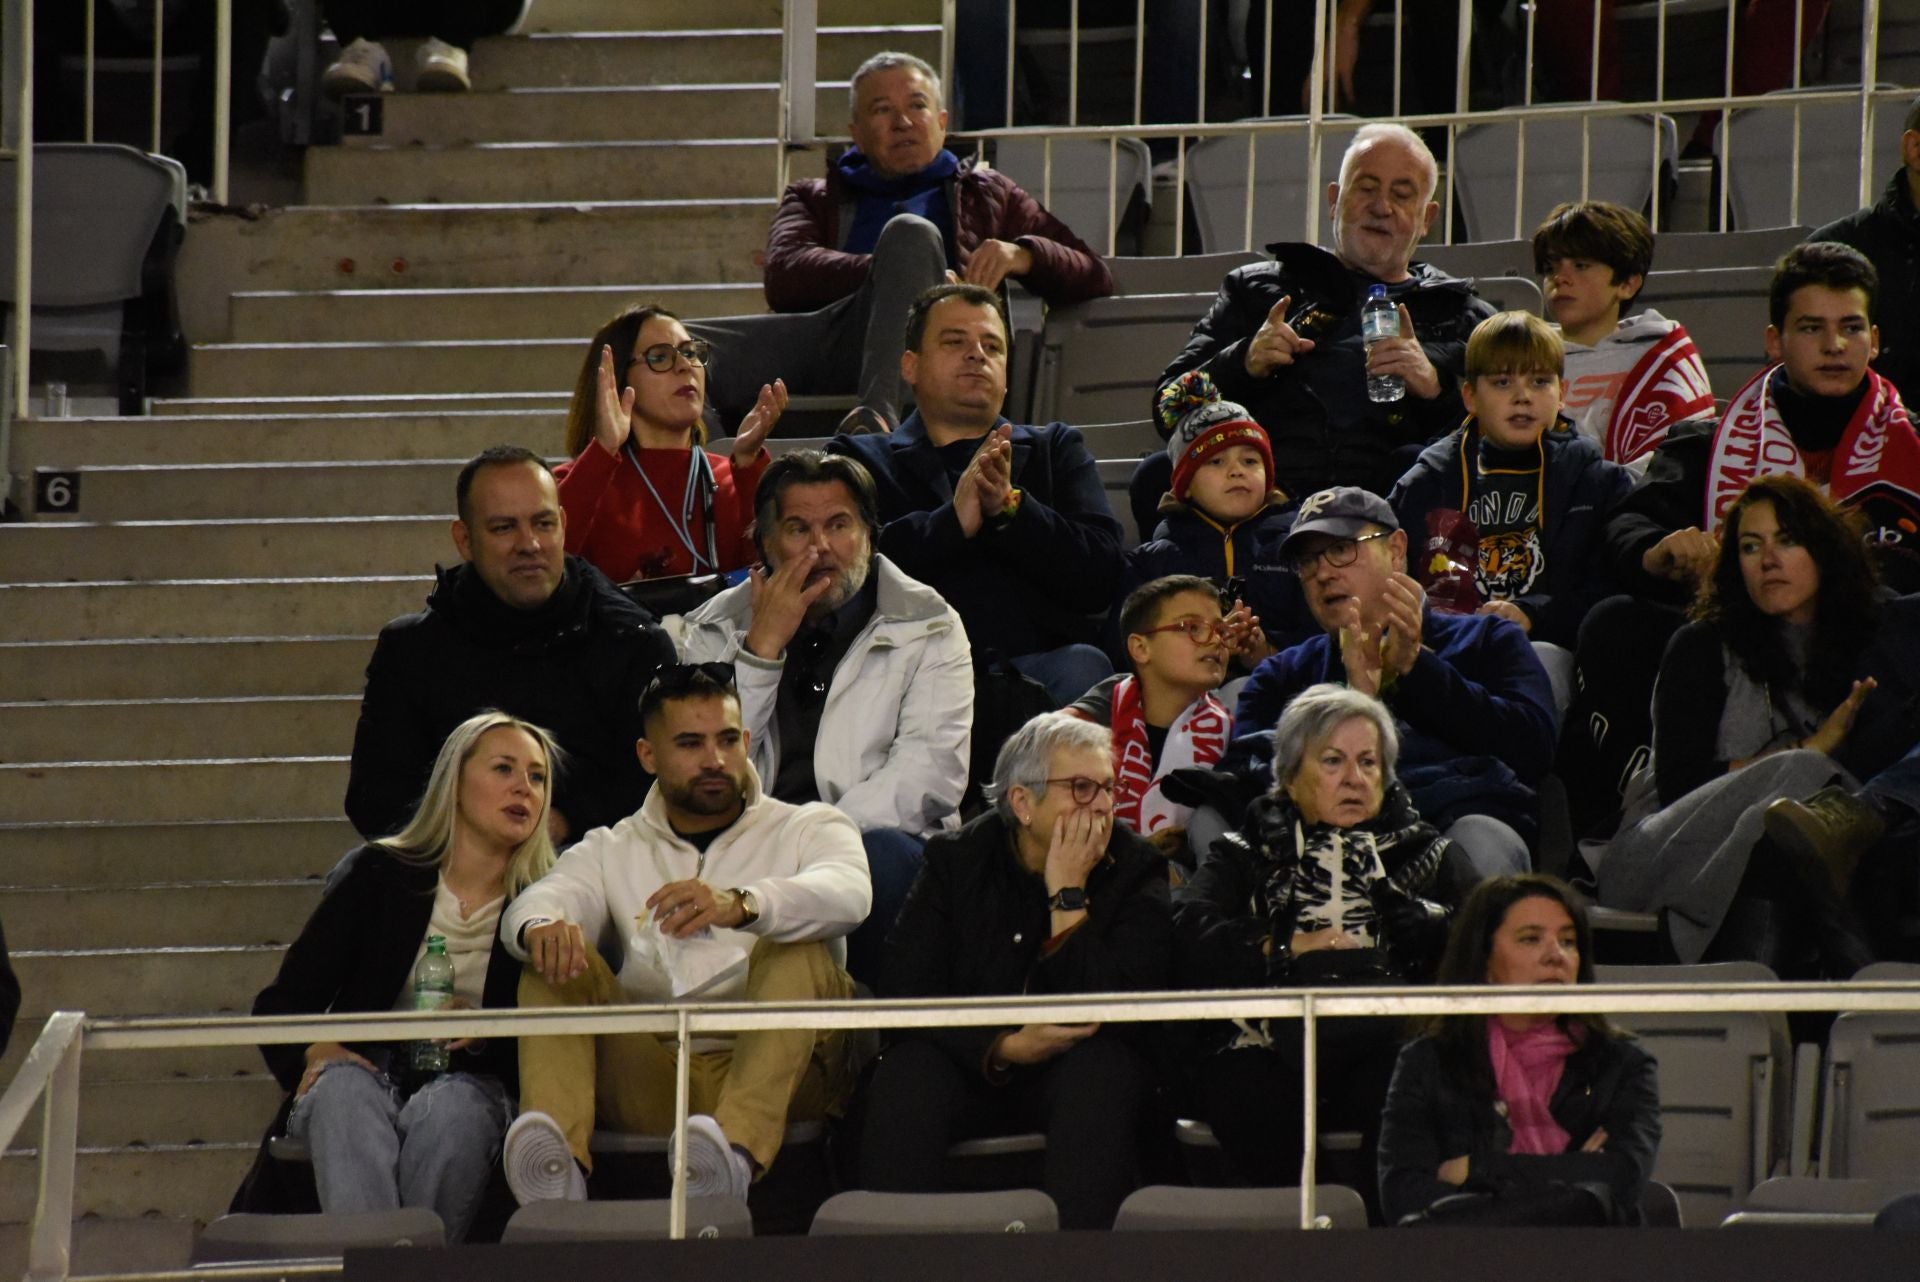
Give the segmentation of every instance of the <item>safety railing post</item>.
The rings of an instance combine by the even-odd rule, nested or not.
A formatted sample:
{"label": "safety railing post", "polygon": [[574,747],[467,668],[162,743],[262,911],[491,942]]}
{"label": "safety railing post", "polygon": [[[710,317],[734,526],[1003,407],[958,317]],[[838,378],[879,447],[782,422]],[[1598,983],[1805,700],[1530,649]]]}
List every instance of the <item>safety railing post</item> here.
{"label": "safety railing post", "polygon": [[672,1145],[672,1182],[669,1227],[669,1237],[675,1241],[686,1237],[687,1197],[687,1127],[690,1110],[690,1069],[691,1047],[690,1013],[687,1008],[681,1008],[678,1013],[676,1060],[674,1141]]}
{"label": "safety railing post", "polygon": [[43,1108],[38,1188],[29,1248],[27,1282],[59,1282],[69,1275],[70,1263],[82,1043],[80,1035],[81,1015],[63,1011],[48,1022],[65,1019],[65,1043],[48,1079]]}
{"label": "safety railing post", "polygon": [[30,409],[33,192],[34,0],[5,0],[5,82],[8,92],[4,146],[15,158],[15,206],[12,338],[14,357],[14,417],[26,418]]}

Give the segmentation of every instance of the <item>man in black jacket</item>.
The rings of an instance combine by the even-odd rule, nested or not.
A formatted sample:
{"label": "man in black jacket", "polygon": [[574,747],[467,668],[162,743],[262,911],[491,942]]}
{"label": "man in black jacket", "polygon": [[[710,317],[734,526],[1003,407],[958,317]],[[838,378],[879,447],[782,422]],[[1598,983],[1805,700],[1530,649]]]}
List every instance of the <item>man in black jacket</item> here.
{"label": "man in black jacket", "polygon": [[978,660],[994,652],[1047,688],[1056,706],[1072,701],[1113,670],[1094,640],[1119,591],[1122,573],[1121,527],[1111,513],[1094,460],[1076,429],[1068,425],[1016,426],[1000,415],[1006,392],[1008,330],[998,295],[977,285],[949,284],[926,291],[910,310],[902,377],[916,392],[919,408],[889,436],[836,436],[827,449],[859,458],[875,480],[882,526],[878,550],[911,577],[934,589],[959,613]]}
{"label": "man in black jacket", "polygon": [[1872,262],[1879,276],[1879,307],[1875,316],[1880,330],[1880,350],[1873,367],[1897,387],[1904,402],[1913,402],[1920,390],[1920,268],[1920,98],[1908,110],[1901,139],[1902,168],[1891,177],[1880,201],[1810,233],[1808,241],[1834,241],[1853,246]]}
{"label": "man in black jacket", "polygon": [[396,619],[383,628],[371,660],[354,742],[345,809],[360,834],[372,839],[398,831],[413,811],[440,745],[455,725],[482,709],[497,708],[547,728],[566,754],[558,767],[551,813],[555,841],[566,841],[637,811],[649,784],[634,751],[641,732],[637,701],[658,667],[676,657],[667,635],[593,566],[564,552],[564,519],[553,477],[539,456],[520,447],[497,446],[466,463],[458,477],[452,537],[463,563],[441,573],[423,611]]}
{"label": "man in black jacket", "polygon": [[[890,997],[952,997],[1027,994],[1037,998],[1161,989],[1168,983],[1173,937],[1165,859],[1113,816],[1114,775],[1108,730],[1062,712],[1036,717],[1007,740],[994,769],[994,809],[952,833],[929,839],[925,863],[888,940],[881,994]],[[1152,1091],[1146,1025],[1084,1023],[912,1030],[896,1039],[879,1062],[870,1093],[861,1155],[865,1186],[884,1191],[942,1191],[944,1154],[954,1140],[1042,1128],[1047,1134],[1044,1185],[1068,1229],[1105,1229],[1138,1181],[1137,1133]]]}
{"label": "man in black jacket", "polygon": [[[1191,369],[1206,370],[1223,397],[1246,406],[1272,440],[1276,485],[1295,499],[1328,487],[1351,484],[1384,495],[1412,461],[1411,449],[1458,427],[1463,416],[1458,392],[1467,337],[1494,310],[1474,294],[1471,284],[1413,260],[1414,250],[1437,216],[1435,160],[1418,136],[1398,125],[1374,124],[1359,129],[1343,158],[1339,179],[1327,188],[1333,252],[1308,244],[1270,244],[1275,259],[1229,272],[1213,305],[1160,379],[1163,387]],[[1372,285],[1383,285],[1399,311],[1401,335],[1367,350],[1361,336],[1360,307]],[[1170,476],[1167,464],[1156,456],[1148,458],[1133,480],[1135,507],[1157,502]],[[1368,375],[1398,374],[1407,385],[1403,399],[1379,404],[1368,399]]]}

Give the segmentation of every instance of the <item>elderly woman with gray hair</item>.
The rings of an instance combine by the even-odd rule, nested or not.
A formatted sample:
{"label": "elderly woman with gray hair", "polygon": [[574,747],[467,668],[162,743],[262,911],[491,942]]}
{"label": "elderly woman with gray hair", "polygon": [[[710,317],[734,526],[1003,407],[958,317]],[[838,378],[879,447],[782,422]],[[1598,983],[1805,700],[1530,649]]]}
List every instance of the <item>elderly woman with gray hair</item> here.
{"label": "elderly woman with gray hair", "polygon": [[[1028,721],[999,751],[989,792],[995,807],[954,832],[929,837],[922,868],[888,939],[881,992],[890,997],[1054,996],[1161,989],[1168,985],[1172,937],[1165,859],[1113,816],[1114,775],[1108,730],[1059,712]],[[1041,1130],[1047,1134],[1044,1183],[1066,1228],[1106,1228],[1138,1181],[1137,1136],[1154,1081],[1143,1026],[1086,1024],[905,1030],[897,1035],[879,1061],[869,1092],[862,1150],[864,1186],[883,1191],[944,1191],[944,1155],[953,1142],[975,1136]]]}
{"label": "elderly woman with gray hair", "polygon": [[[1447,840],[1421,819],[1393,772],[1399,743],[1392,715],[1377,699],[1343,686],[1323,684],[1307,688],[1288,705],[1275,730],[1274,789],[1250,805],[1241,831],[1215,842],[1175,902],[1183,984],[1198,988],[1309,987],[1416,982],[1429,978],[1444,945],[1450,908],[1471,885],[1472,872]],[[1195,1076],[1196,1104],[1240,1174],[1254,1185],[1297,1184],[1301,1157],[1302,1050],[1297,1022],[1240,1020],[1219,1029]],[[1331,1121],[1360,1128],[1369,1172],[1383,1098],[1398,1050],[1394,1022],[1341,1020],[1321,1025],[1319,1071]]]}

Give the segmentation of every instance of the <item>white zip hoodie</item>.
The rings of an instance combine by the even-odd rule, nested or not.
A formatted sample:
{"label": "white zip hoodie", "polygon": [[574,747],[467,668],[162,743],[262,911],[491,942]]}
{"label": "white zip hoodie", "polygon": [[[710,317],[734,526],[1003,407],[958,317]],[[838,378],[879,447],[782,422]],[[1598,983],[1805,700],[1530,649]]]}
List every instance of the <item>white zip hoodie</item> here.
{"label": "white zip hoodie", "polygon": [[[626,994],[635,1002],[672,1001],[674,984],[658,953],[637,956],[627,942],[646,914],[645,901],[663,884],[698,877],[717,889],[750,889],[759,909],[758,919],[741,929],[711,931],[714,942],[735,944],[742,959],[759,937],[782,942],[833,941],[836,958],[844,964],[844,937],[864,920],[871,908],[871,881],[858,827],[834,808],[820,803],[796,806],[765,796],[750,762],[746,807],[739,819],[702,853],[671,830],[656,783],[637,813],[608,828],[594,829],[558,860],[552,870],[513,900],[501,931],[511,954],[524,960],[523,928],[558,919],[580,924],[589,943],[600,943]],[[744,968],[730,979],[701,993],[701,1000],[738,1000],[744,993]]]}

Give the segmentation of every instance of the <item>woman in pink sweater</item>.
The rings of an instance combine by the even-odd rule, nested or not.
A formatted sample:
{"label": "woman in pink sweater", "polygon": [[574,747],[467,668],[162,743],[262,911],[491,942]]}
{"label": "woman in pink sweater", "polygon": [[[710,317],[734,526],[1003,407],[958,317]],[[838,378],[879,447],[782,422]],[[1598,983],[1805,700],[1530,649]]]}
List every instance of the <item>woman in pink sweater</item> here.
{"label": "woman in pink sweater", "polygon": [[617,582],[739,570],[757,559],[750,533],[755,487],[771,457],[763,447],[789,398],[783,380],[766,386],[741,424],[729,458],[706,452],[703,420],[709,344],[691,337],[676,315],[656,305],[630,307],[599,330],[583,362],[568,414],[565,442],[572,461],[554,469],[566,522],[566,551],[583,557]]}

